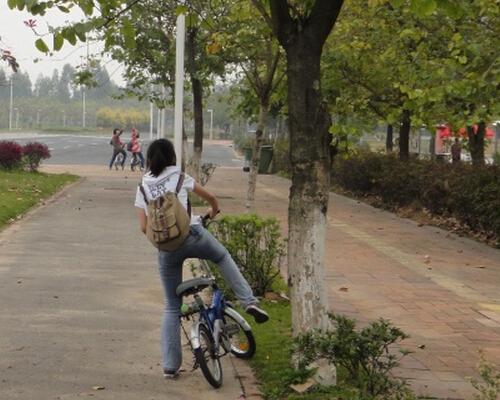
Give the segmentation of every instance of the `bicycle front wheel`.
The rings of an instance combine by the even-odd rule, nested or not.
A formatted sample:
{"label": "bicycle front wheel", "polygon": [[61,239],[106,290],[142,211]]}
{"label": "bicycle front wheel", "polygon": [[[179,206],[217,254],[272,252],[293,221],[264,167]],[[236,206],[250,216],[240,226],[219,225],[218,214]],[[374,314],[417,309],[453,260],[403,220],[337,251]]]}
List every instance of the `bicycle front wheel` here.
{"label": "bicycle front wheel", "polygon": [[221,363],[220,362],[219,356],[215,351],[213,338],[208,328],[203,324],[199,324],[199,336],[200,346],[194,350],[196,360],[201,369],[204,376],[209,383],[211,385],[215,388],[219,388],[222,384],[223,379]]}
{"label": "bicycle front wheel", "polygon": [[247,359],[251,358],[254,354],[256,350],[256,342],[253,333],[244,319],[235,310],[224,310],[225,331],[224,333],[229,341],[230,345],[230,352],[238,358]]}

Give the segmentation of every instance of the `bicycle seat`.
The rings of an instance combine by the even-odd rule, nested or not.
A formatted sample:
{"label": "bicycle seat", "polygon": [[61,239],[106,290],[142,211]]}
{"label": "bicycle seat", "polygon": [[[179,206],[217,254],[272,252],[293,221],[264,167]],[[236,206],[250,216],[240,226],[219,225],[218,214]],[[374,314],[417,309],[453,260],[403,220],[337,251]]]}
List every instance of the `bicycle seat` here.
{"label": "bicycle seat", "polygon": [[212,278],[198,277],[200,278],[195,278],[187,280],[183,282],[177,287],[176,292],[177,296],[181,297],[194,294],[206,288],[214,283],[214,279]]}

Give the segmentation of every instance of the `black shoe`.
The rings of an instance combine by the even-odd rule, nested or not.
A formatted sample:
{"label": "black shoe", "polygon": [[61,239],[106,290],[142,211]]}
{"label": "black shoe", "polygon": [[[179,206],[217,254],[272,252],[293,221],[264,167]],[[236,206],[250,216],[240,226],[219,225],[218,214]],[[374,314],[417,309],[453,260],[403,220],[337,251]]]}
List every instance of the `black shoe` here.
{"label": "black shoe", "polygon": [[248,306],[247,306],[245,310],[246,312],[247,313],[253,316],[255,321],[258,323],[263,323],[269,320],[269,315],[256,304],[252,304]]}
{"label": "black shoe", "polygon": [[164,369],[163,372],[165,379],[176,379],[179,375],[179,370],[170,370]]}

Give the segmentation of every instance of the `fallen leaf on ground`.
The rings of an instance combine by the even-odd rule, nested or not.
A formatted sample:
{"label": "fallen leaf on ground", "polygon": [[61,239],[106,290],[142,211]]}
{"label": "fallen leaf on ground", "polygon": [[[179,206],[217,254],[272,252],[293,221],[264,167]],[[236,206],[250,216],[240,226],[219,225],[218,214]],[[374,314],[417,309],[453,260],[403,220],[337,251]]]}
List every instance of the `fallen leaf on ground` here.
{"label": "fallen leaf on ground", "polygon": [[348,287],[342,287],[338,289],[340,290],[338,291],[347,292],[348,291]]}
{"label": "fallen leaf on ground", "polygon": [[294,390],[296,392],[300,394],[306,392],[313,387],[317,383],[311,378],[310,377],[307,381],[301,384],[294,384],[290,385],[290,388]]}
{"label": "fallen leaf on ground", "polygon": [[97,386],[93,386],[92,389],[97,391],[98,390],[105,390],[105,387],[103,386],[95,385]]}

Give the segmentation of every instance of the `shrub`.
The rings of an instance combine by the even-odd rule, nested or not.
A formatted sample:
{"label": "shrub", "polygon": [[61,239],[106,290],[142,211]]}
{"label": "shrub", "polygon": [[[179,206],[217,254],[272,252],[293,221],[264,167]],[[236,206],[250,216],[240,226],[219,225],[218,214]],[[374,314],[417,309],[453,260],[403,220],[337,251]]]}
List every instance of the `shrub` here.
{"label": "shrub", "polygon": [[474,378],[470,379],[472,386],[480,393],[474,394],[474,400],[497,400],[500,393],[500,371],[492,364],[487,361],[485,355],[481,351],[480,356],[480,360],[477,369],[479,373],[480,380]]}
{"label": "shrub", "polygon": [[269,290],[279,274],[279,267],[281,258],[284,254],[284,248],[281,239],[279,222],[273,218],[263,218],[256,215],[243,215],[239,216],[225,216],[210,226],[215,235],[228,250],[256,295],[262,296]]}
{"label": "shrub", "polygon": [[38,170],[40,164],[43,159],[47,159],[51,157],[51,155],[47,145],[37,142],[29,142],[23,146],[22,150],[23,154],[26,164],[30,171],[34,172]]}
{"label": "shrub", "polygon": [[0,168],[11,169],[16,168],[20,166],[22,159],[22,147],[18,143],[11,141],[0,141]]}
{"label": "shrub", "polygon": [[331,319],[335,326],[334,330],[323,331],[315,330],[298,336],[294,341],[294,349],[299,359],[299,366],[304,369],[317,359],[327,359],[330,363],[345,370],[347,383],[351,384],[359,390],[361,399],[406,399],[413,398],[405,382],[392,376],[391,371],[399,365],[399,359],[408,353],[400,349],[399,357],[390,351],[390,346],[394,345],[408,337],[398,328],[391,325],[388,321],[381,319],[372,323],[360,331],[356,330],[356,322],[344,316],[330,314]]}
{"label": "shrub", "polygon": [[467,164],[456,165],[419,160],[402,161],[391,155],[361,152],[346,159],[337,156],[332,173],[332,183],[358,196],[371,196],[382,201],[382,206],[392,210],[402,207],[411,206],[416,210],[426,209],[434,215],[454,218],[474,231],[485,234],[494,241],[500,242],[500,166],[474,166]]}

